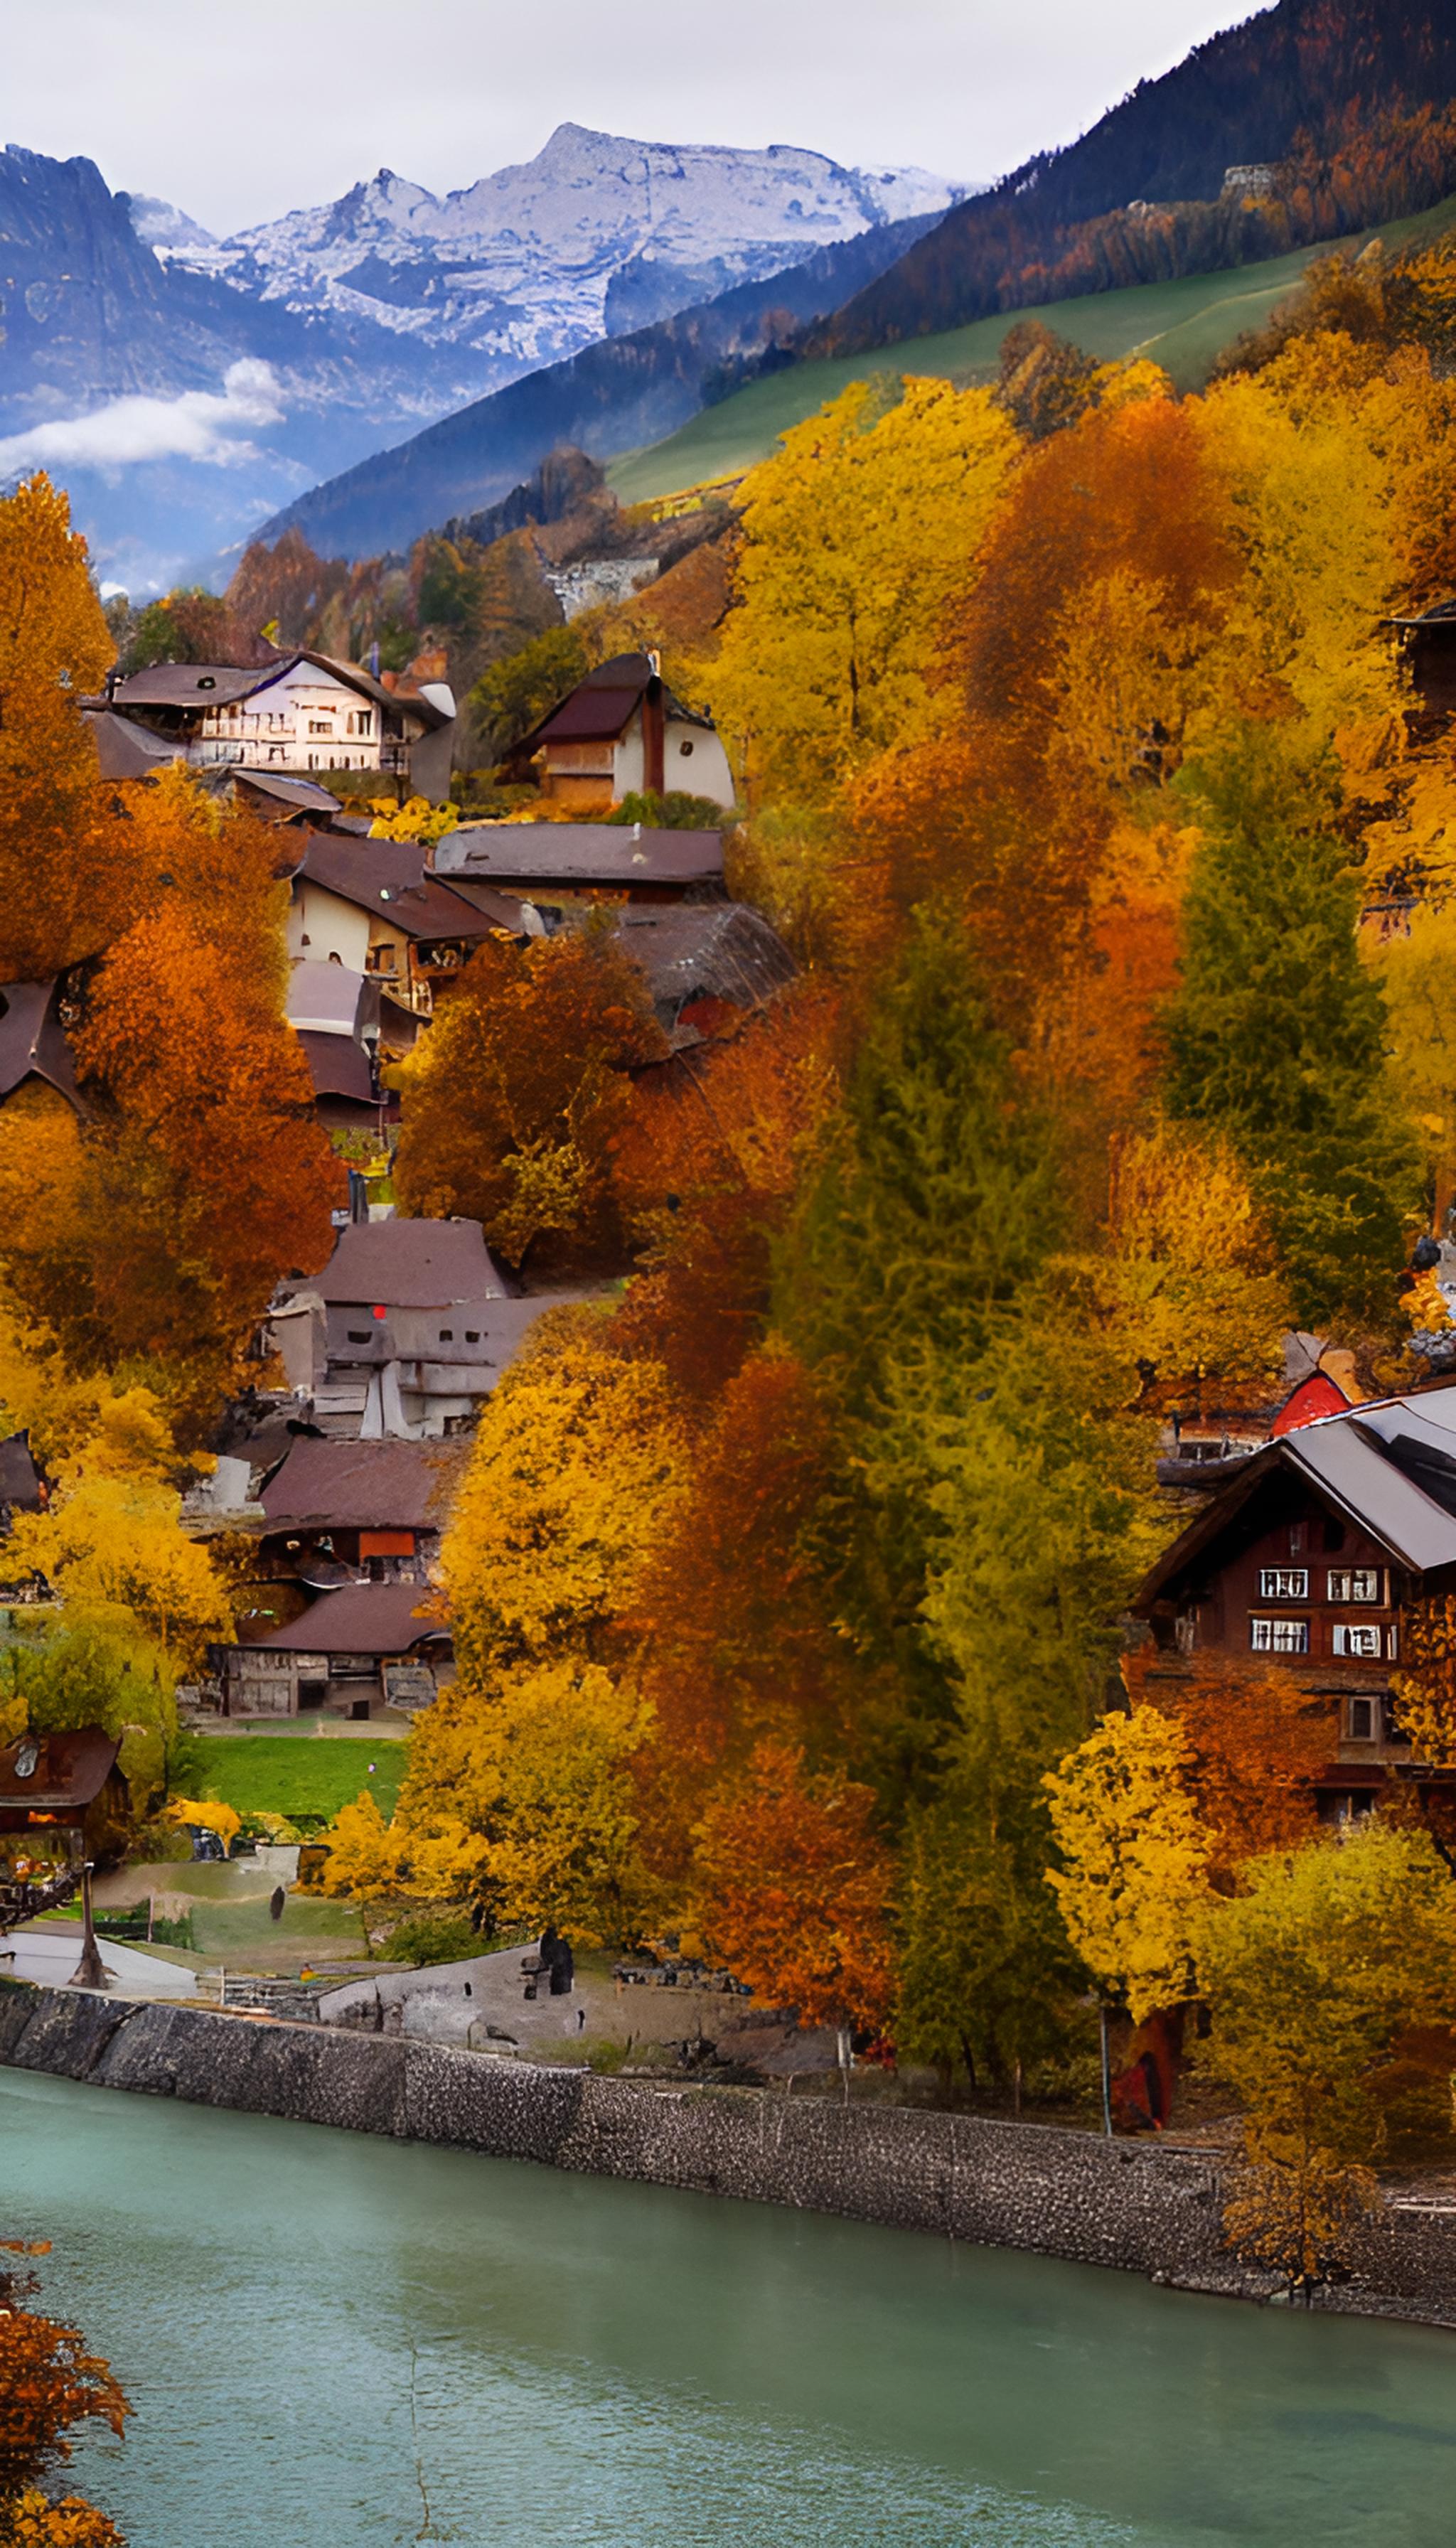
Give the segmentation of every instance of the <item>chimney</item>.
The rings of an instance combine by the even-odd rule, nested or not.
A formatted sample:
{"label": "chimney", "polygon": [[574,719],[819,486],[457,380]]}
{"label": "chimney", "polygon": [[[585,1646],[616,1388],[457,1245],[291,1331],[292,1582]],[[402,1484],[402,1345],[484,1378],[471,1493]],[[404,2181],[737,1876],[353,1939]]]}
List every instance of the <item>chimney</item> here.
{"label": "chimney", "polygon": [[663,689],[657,656],[648,657],[654,669],[643,694],[642,705],[644,765],[643,786],[646,792],[661,795],[665,792],[665,719]]}

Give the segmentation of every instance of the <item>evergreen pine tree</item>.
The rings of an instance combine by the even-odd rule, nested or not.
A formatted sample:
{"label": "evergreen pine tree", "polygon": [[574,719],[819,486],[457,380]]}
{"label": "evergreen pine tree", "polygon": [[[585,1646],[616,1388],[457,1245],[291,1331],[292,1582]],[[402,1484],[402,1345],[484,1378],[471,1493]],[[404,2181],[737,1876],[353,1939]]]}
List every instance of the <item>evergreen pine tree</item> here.
{"label": "evergreen pine tree", "polygon": [[1017,1082],[1007,1042],[991,1025],[964,930],[954,916],[930,908],[917,915],[898,969],[878,1002],[852,1075],[832,1152],[780,1248],[774,1319],[837,1407],[841,1447],[838,1496],[822,1519],[823,1555],[845,1622],[864,1655],[893,1666],[906,1699],[876,1773],[892,1790],[914,1782],[953,1714],[944,1672],[928,1643],[921,1614],[930,1547],[938,1532],[915,1406],[914,1375],[934,1371],[952,1392],[968,1387],[992,1320],[1034,1268],[1050,1235],[1054,1174],[1048,1131]]}
{"label": "evergreen pine tree", "polygon": [[1389,1307],[1391,1284],[1403,1253],[1403,1217],[1417,1204],[1414,1152],[1387,1076],[1384,995],[1361,963],[1356,941],[1360,893],[1325,803],[1279,759],[1277,737],[1253,737],[1223,765],[1197,773],[1205,829],[1186,900],[1183,978],[1167,1016],[1167,1101],[1172,1114],[1218,1127],[1238,1151],[1290,1272],[1300,1319],[1317,1324]]}

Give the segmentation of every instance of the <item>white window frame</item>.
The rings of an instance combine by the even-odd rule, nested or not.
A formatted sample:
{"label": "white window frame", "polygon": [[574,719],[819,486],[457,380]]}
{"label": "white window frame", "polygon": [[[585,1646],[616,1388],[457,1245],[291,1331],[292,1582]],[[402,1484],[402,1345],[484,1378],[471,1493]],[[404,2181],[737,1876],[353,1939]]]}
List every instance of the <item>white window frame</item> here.
{"label": "white window frame", "polygon": [[1293,1655],[1307,1655],[1310,1650],[1310,1623],[1307,1618],[1295,1619],[1252,1616],[1250,1622],[1252,1651],[1258,1653]]}
{"label": "white window frame", "polygon": [[[1326,1597],[1330,1602],[1351,1603],[1358,1602],[1379,1605],[1382,1597],[1382,1570],[1377,1567],[1329,1568],[1326,1578]],[[1356,1589],[1363,1584],[1370,1586],[1369,1590]]]}
{"label": "white window frame", "polygon": [[1310,1598],[1309,1569],[1305,1568],[1264,1567],[1260,1569],[1259,1589],[1261,1600],[1272,1601],[1288,1599],[1303,1601]]}
{"label": "white window frame", "polygon": [[1337,1656],[1352,1660],[1377,1661],[1382,1659],[1384,1640],[1379,1623],[1353,1622],[1337,1622],[1332,1630],[1332,1651]]}

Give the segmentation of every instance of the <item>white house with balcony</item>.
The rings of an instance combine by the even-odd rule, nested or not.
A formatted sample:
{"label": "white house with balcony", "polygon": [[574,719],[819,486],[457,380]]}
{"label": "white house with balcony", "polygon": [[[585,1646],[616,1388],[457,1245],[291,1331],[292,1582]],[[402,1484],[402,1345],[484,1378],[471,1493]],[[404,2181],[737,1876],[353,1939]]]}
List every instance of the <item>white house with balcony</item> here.
{"label": "white house with balcony", "polygon": [[202,769],[227,768],[305,776],[334,771],[375,771],[405,779],[412,792],[441,803],[448,795],[455,718],[455,698],[445,682],[429,682],[401,692],[354,666],[302,650],[262,667],[161,665],[111,681],[106,700],[111,710],[174,744],[190,765]]}

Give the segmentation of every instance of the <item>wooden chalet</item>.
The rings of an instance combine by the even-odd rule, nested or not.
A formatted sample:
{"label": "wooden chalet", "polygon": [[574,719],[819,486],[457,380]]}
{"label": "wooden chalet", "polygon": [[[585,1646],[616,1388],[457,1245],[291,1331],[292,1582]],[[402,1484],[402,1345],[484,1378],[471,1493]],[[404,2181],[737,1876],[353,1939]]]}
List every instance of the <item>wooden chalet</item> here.
{"label": "wooden chalet", "polygon": [[72,1866],[113,1854],[125,1838],[130,1816],[130,1791],[118,1765],[119,1743],[99,1726],[66,1731],[24,1735],[0,1751],[0,1863],[9,1867],[39,1863]]}
{"label": "wooden chalet", "polygon": [[367,1582],[324,1592],[304,1611],[252,1642],[212,1647],[209,1659],[221,1679],[228,1717],[280,1718],[314,1710],[363,1721],[387,1706],[412,1712],[430,1704],[454,1667],[450,1630],[438,1614],[438,1596],[411,1583]]}
{"label": "wooden chalet", "polygon": [[1150,1571],[1132,1608],[1149,1624],[1158,1652],[1151,1676],[1185,1674],[1202,1654],[1281,1668],[1328,1705],[1332,1756],[1318,1781],[1322,1812],[1337,1817],[1362,1808],[1394,1778],[1438,1786],[1447,1775],[1419,1765],[1394,1721],[1390,1687],[1411,1604],[1456,1591],[1456,1384],[1345,1409],[1275,1435],[1229,1476]]}
{"label": "wooden chalet", "polygon": [[731,810],[736,795],[726,754],[710,718],[687,707],[667,687],[655,653],[639,652],[614,657],[596,667],[510,750],[504,766],[511,778],[537,778],[543,795],[571,813],[603,814],[630,793],[671,791],[698,795]]}
{"label": "wooden chalet", "polygon": [[1443,723],[1456,716],[1456,598],[1447,598],[1417,615],[1390,618],[1385,624],[1397,631],[1420,709],[1430,718]]}

